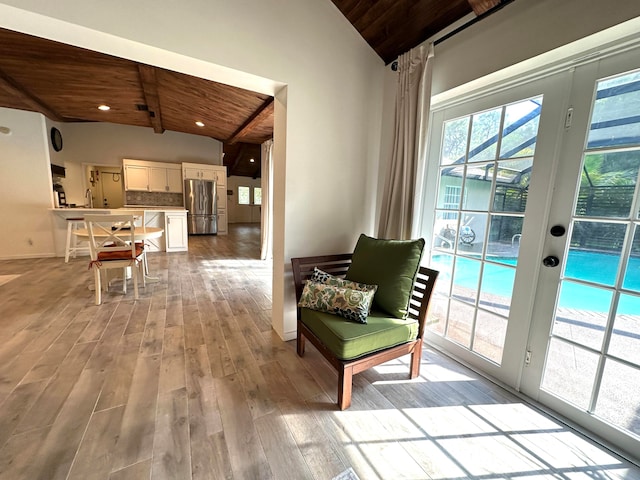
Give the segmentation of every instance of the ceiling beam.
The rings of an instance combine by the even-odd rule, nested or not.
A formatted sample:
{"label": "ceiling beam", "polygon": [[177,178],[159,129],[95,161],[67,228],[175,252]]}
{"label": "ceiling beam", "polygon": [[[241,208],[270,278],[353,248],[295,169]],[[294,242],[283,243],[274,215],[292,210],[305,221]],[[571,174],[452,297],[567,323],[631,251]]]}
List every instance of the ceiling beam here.
{"label": "ceiling beam", "polygon": [[500,4],[502,0],[467,0],[476,15],[479,16],[485,13]]}
{"label": "ceiling beam", "polygon": [[270,97],[236,130],[236,132],[224,142],[231,145],[237,142],[261,124],[263,120],[273,113],[274,107],[274,98]]}
{"label": "ceiling beam", "polygon": [[63,122],[64,120],[57,112],[47,105],[40,99],[29,92],[12,78],[0,69],[0,88],[4,89],[9,94],[16,97],[31,109],[38,112],[42,113],[50,119],[59,122]]}
{"label": "ceiling beam", "polygon": [[158,88],[156,76],[156,71],[155,67],[139,64],[138,68],[141,80],[141,84],[148,110],[150,121],[155,133],[163,134],[165,130],[162,124],[161,110],[158,92]]}

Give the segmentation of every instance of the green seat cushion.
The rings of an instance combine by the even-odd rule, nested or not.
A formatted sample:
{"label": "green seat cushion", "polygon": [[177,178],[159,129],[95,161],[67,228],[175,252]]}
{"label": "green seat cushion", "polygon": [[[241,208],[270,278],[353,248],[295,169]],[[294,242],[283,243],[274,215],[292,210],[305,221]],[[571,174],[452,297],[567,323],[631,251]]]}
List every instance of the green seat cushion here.
{"label": "green seat cushion", "polygon": [[361,234],[354,250],[351,264],[345,276],[347,280],[378,286],[373,303],[373,308],[381,309],[397,318],[406,318],[413,285],[418,271],[425,242],[422,238],[414,240],[384,240],[374,238]]}
{"label": "green seat cushion", "polygon": [[404,320],[389,316],[383,312],[371,312],[367,319],[367,324],[361,324],[348,321],[339,316],[306,308],[301,308],[301,320],[304,325],[311,330],[336,357],[342,360],[349,360],[415,339],[418,332],[418,322],[411,320]]}

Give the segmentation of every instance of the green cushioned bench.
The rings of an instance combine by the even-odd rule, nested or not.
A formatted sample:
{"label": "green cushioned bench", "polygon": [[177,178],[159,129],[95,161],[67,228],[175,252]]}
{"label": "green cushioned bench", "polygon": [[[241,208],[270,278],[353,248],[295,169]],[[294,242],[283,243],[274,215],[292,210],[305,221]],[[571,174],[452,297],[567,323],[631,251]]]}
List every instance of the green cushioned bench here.
{"label": "green cushioned bench", "polygon": [[[423,267],[419,267],[412,290],[409,295],[409,307],[406,318],[399,318],[376,309],[369,314],[366,324],[353,322],[339,316],[306,308],[298,308],[297,325],[297,354],[303,357],[305,348],[305,338],[310,341],[338,372],[338,406],[342,411],[351,405],[352,376],[372,367],[404,355],[411,354],[410,378],[415,378],[419,375],[423,336],[429,303],[438,273],[437,271]],[[297,301],[301,297],[305,281],[311,277],[315,267],[336,276],[345,276],[352,261],[353,254],[332,255],[291,258]]]}

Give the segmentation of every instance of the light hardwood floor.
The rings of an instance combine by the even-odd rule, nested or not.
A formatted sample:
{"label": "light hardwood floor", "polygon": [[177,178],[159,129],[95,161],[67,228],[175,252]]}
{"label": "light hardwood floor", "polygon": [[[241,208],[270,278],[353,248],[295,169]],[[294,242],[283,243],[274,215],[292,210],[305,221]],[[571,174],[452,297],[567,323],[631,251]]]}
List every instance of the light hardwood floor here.
{"label": "light hardwood floor", "polygon": [[613,478],[640,479],[640,470],[530,407],[512,395],[429,348],[423,354],[421,377],[407,381],[407,359],[394,361],[355,377],[352,408],[341,413],[335,405],[337,375],[309,343],[304,359],[296,356],[293,342],[283,342],[270,330],[271,286],[270,263],[258,261],[259,231],[255,226],[231,225],[228,237],[191,237],[189,253],[149,254],[150,268],[162,280],[141,290],[141,298],[135,302],[131,291],[124,297],[117,289],[105,295],[102,306],[95,306],[86,259],[77,258],[66,265],[60,258],[0,262],[0,304],[0,478],[13,480],[54,479],[330,479],[351,467],[362,480],[375,479]]}

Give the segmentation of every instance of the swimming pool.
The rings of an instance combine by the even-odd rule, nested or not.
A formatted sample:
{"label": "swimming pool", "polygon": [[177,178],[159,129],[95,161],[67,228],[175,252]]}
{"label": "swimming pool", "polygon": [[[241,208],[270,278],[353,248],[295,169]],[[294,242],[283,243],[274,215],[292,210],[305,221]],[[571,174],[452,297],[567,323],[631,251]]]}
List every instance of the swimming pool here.
{"label": "swimming pool", "polygon": [[[608,312],[612,297],[611,290],[578,284],[569,279],[576,278],[608,286],[614,286],[617,273],[619,260],[618,256],[605,253],[571,250],[568,255],[565,273],[565,281],[562,286],[559,303],[560,307],[598,312]],[[504,264],[485,263],[482,279],[482,294],[496,295],[507,299],[511,298],[515,274],[516,258],[496,258],[492,260]],[[457,257],[457,265],[454,277],[454,285],[474,290],[477,288],[480,262],[466,257]],[[623,285],[625,289],[640,292],[640,257],[630,257]],[[640,315],[640,300],[627,296],[619,303],[618,314]],[[432,267],[446,273],[451,271],[451,255],[435,255],[432,259]]]}

